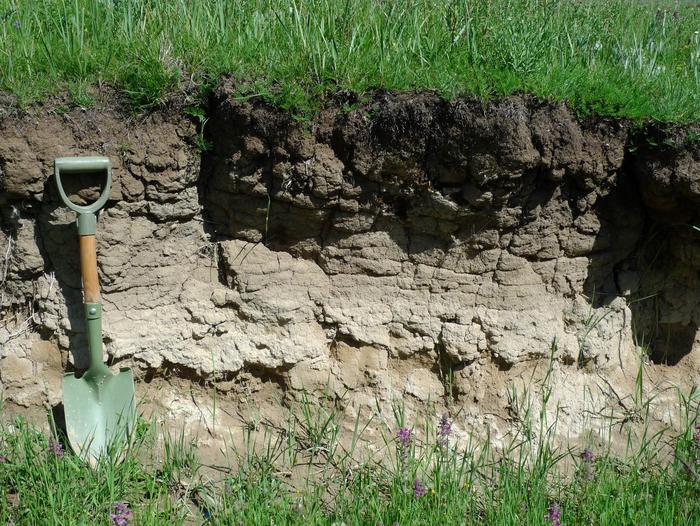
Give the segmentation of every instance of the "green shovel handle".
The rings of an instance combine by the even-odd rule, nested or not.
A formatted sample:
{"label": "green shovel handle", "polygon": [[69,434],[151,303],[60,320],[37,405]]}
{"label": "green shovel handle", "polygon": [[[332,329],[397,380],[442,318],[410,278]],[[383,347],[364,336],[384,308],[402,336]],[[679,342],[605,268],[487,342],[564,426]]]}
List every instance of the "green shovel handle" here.
{"label": "green shovel handle", "polygon": [[[111,172],[111,162],[109,158],[105,157],[65,157],[55,159],[54,165],[55,169],[55,175],[59,193],[65,205],[80,214],[94,213],[100,210],[107,201],[111,186],[112,179]],[[102,172],[106,172],[106,180],[102,191],[98,199],[94,202],[88,205],[77,205],[70,200],[63,189],[61,177],[62,174],[66,175],[78,173],[95,172]]]}

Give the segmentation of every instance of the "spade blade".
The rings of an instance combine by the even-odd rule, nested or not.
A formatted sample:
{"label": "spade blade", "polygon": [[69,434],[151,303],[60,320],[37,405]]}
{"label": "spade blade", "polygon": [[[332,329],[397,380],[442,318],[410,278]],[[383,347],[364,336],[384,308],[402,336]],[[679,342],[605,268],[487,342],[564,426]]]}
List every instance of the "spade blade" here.
{"label": "spade blade", "polygon": [[77,379],[74,374],[66,374],[63,379],[64,404],[66,428],[70,444],[74,451],[94,464],[112,448],[119,448],[128,441],[135,424],[134,382],[132,371],[123,367],[118,374],[105,376],[98,378],[83,376]]}

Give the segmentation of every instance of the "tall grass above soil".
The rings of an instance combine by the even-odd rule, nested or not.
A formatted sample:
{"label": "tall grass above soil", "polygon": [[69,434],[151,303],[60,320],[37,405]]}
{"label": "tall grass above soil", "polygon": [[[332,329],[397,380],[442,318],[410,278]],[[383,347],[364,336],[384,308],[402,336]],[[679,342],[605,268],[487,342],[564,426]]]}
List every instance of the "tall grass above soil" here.
{"label": "tall grass above soil", "polygon": [[569,100],[578,111],[676,122],[700,120],[700,9],[695,1],[439,0],[0,0],[0,89],[15,94],[22,105],[60,91],[69,90],[78,104],[90,103],[88,86],[105,82],[120,87],[138,109],[164,103],[172,94],[214,82],[224,72],[243,80],[240,94],[265,96],[301,115],[317,110],[327,94],[344,88],[361,93],[370,88],[436,90],[444,96],[471,95],[486,97],[527,91],[542,97]]}

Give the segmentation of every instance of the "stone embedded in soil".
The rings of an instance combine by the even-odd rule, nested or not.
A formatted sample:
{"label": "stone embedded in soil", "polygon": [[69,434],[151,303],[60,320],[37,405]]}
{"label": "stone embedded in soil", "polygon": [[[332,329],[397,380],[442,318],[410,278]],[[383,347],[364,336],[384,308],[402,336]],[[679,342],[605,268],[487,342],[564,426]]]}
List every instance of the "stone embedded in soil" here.
{"label": "stone embedded in soil", "polygon": [[[26,372],[35,364],[60,370],[61,360],[45,358],[35,342],[49,340],[79,368],[85,365],[85,346],[74,217],[60,205],[51,175],[53,157],[67,155],[107,154],[114,162],[114,190],[98,224],[98,261],[104,301],[104,341],[109,357],[128,361],[148,378],[172,375],[194,382],[217,381],[222,389],[238,389],[235,379],[251,374],[291,394],[304,388],[350,390],[357,401],[403,397],[422,402],[457,397],[457,404],[479,403],[481,413],[505,411],[503,396],[495,394],[511,383],[515,370],[553,357],[583,387],[593,368],[614,379],[620,392],[632,391],[637,359],[632,328],[645,332],[657,363],[676,363],[697,375],[698,279],[698,236],[692,227],[700,191],[697,144],[658,153],[650,146],[632,151],[629,146],[636,136],[625,123],[604,119],[579,120],[562,104],[549,104],[525,97],[508,97],[486,105],[466,100],[447,102],[431,94],[378,94],[370,103],[348,113],[331,107],[304,124],[261,102],[237,100],[226,84],[212,95],[205,131],[212,150],[201,153],[195,148],[197,129],[176,111],[156,112],[139,120],[124,116],[109,99],[85,113],[76,111],[63,115],[38,108],[28,115],[0,120],[0,247],[11,248],[0,264],[3,309],[21,323],[23,313],[31,317],[30,329],[15,335],[11,324],[0,330],[2,383],[6,398],[27,404],[57,399],[57,382],[44,383]],[[35,381],[35,388],[17,388],[17,382]],[[681,347],[669,354],[667,340]]]}

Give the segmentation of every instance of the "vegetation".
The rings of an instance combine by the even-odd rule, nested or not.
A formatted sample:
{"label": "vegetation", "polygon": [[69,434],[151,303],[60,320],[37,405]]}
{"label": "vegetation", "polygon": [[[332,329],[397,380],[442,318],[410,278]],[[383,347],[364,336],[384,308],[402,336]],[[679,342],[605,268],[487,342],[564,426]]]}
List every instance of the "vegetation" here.
{"label": "vegetation", "polygon": [[[141,421],[131,449],[124,455],[111,455],[93,470],[57,441],[17,418],[0,426],[0,523],[16,525],[192,525],[379,525],[608,525],[700,525],[700,427],[698,420],[699,391],[679,399],[683,430],[675,435],[669,428],[652,434],[646,425],[636,437],[630,428],[627,454],[619,458],[610,453],[610,443],[592,441],[590,446],[578,449],[554,447],[558,411],[535,411],[531,395],[513,390],[511,432],[500,441],[498,451],[490,438],[476,442],[457,435],[449,414],[419,425],[407,421],[399,405],[386,423],[371,417],[363,428],[357,420],[353,436],[342,436],[338,411],[304,399],[288,411],[288,422],[278,427],[270,423],[246,422],[243,443],[232,445],[227,466],[201,466],[192,439],[157,434],[157,427]],[[380,431],[384,446],[372,451],[361,445],[368,428]],[[629,418],[617,423],[611,420],[611,427],[629,425]],[[547,389],[539,402],[547,406]]]}
{"label": "vegetation", "polygon": [[360,93],[371,88],[436,90],[447,97],[465,94],[486,97],[528,91],[542,97],[569,100],[579,111],[676,122],[700,119],[700,9],[694,1],[653,0],[634,2],[628,0],[588,1],[550,0],[212,0],[201,3],[187,0],[0,0],[0,89],[15,94],[21,105],[67,89],[77,105],[90,105],[90,85],[109,83],[121,89],[139,109],[164,103],[174,93],[208,87],[227,71],[237,77],[241,96],[263,96],[300,114],[312,112],[332,93],[346,88]]}

